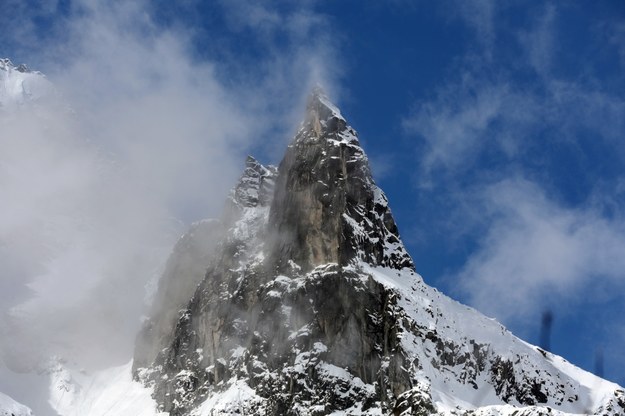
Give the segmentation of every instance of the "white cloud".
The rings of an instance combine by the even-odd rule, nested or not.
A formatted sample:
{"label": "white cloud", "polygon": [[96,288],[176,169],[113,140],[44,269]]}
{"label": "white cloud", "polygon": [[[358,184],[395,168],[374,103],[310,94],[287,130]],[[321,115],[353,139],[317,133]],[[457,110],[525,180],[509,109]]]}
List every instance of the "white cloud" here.
{"label": "white cloud", "polygon": [[484,149],[489,148],[498,150],[509,157],[516,156],[521,140],[535,128],[534,124],[542,120],[540,109],[541,105],[534,96],[514,89],[507,82],[488,82],[481,80],[476,80],[474,76],[468,75],[457,84],[441,89],[434,100],[419,105],[403,123],[405,130],[411,134],[415,134],[426,143],[425,152],[420,160],[422,179],[428,181],[434,170],[441,170],[447,174],[462,172],[473,167],[475,160]]}
{"label": "white cloud", "polygon": [[625,156],[620,145],[625,129],[625,99],[618,95],[600,88],[596,88],[551,78],[546,82],[547,95],[541,110],[545,115],[545,122],[560,130],[563,137],[573,142],[580,140],[589,132],[598,135],[598,138],[613,146],[617,153]]}
{"label": "white cloud", "polygon": [[541,310],[548,304],[562,304],[563,300],[578,301],[582,293],[591,294],[610,286],[609,296],[616,297],[625,286],[625,222],[623,218],[606,219],[597,208],[572,208],[563,206],[551,200],[538,185],[520,179],[501,181],[487,188],[481,196],[482,200],[481,210],[490,220],[485,234],[479,247],[454,278],[471,303],[484,312],[505,321],[513,319],[518,322],[533,316],[536,310]]}
{"label": "white cloud", "polygon": [[280,0],[265,0],[261,1],[241,0],[232,0],[230,1],[221,1],[221,5],[227,12],[227,21],[231,28],[237,31],[249,29],[260,35],[260,40],[271,47],[275,46],[275,37],[287,32],[289,36],[286,41],[296,43],[310,41],[306,38],[312,34],[324,36],[317,30],[321,28],[328,29],[327,18],[311,9],[314,2],[301,2],[296,6]]}
{"label": "white cloud", "polygon": [[249,113],[258,115],[255,121],[272,131],[272,136],[282,139],[256,145],[277,158],[281,156],[285,145],[294,132],[293,126],[299,123],[307,95],[314,85],[319,84],[338,102],[342,92],[339,81],[343,75],[342,58],[338,52],[342,39],[338,28],[331,26],[330,17],[315,11],[316,1],[306,1],[295,3],[276,0],[253,1],[247,0],[219,1],[225,14],[227,26],[235,33],[251,34],[249,47],[254,49],[254,54],[262,56],[261,60],[250,60],[236,49],[225,52],[229,62],[220,63],[220,67],[228,72],[228,76],[241,86],[231,93],[237,94],[237,102],[245,102]]}
{"label": "white cloud", "polygon": [[481,55],[489,61],[492,57],[493,49],[496,38],[495,23],[496,15],[502,4],[493,0],[480,0],[472,1],[452,0],[447,5],[446,12],[455,17],[462,19],[465,23],[475,34]]}
{"label": "white cloud", "polygon": [[[533,151],[535,146],[544,146],[545,140],[555,143],[567,142],[574,146],[586,140],[591,141],[601,140],[615,148],[617,153],[625,157],[621,146],[617,147],[625,130],[625,100],[617,93],[603,87],[602,81],[591,73],[585,73],[577,79],[562,78],[551,68],[558,55],[559,41],[557,32],[558,8],[551,3],[534,12],[536,17],[526,29],[495,26],[493,5],[479,3],[467,10],[460,8],[458,12],[469,22],[485,20],[489,22],[489,32],[504,33],[518,41],[523,58],[504,65],[494,65],[483,56],[491,53],[486,45],[493,35],[484,33],[480,35],[485,43],[478,52],[468,51],[458,62],[454,76],[446,85],[435,90],[432,99],[416,103],[403,122],[406,131],[421,140],[426,145],[420,160],[420,180],[422,185],[433,186],[433,173],[443,178],[464,173],[473,168],[480,155],[495,152],[500,160],[518,161],[525,153]],[[528,83],[525,72],[528,63],[537,77]]]}
{"label": "white cloud", "polygon": [[[283,137],[259,145],[258,141],[277,129],[294,130],[293,116],[309,85],[320,73],[327,74],[322,57],[332,50],[304,40],[258,62],[258,69],[243,85],[233,85],[217,76],[217,68],[236,66],[236,62],[198,61],[189,49],[193,30],[164,29],[151,20],[149,2],[109,2],[90,0],[71,4],[77,12],[61,23],[64,37],[51,42],[41,41],[29,54],[42,56],[43,68],[63,96],[51,104],[41,101],[32,109],[0,115],[0,181],[4,200],[0,207],[0,260],[6,265],[0,275],[2,318],[0,324],[2,357],[14,365],[33,366],[40,357],[55,352],[73,357],[84,365],[106,365],[112,360],[127,359],[139,321],[146,282],[157,273],[182,225],[175,218],[187,221],[220,214],[226,194],[241,171],[246,151],[259,147],[270,148]],[[31,26],[20,35],[17,44],[34,36]],[[31,18],[26,9],[16,6],[25,22]],[[260,19],[262,25],[271,24],[271,11],[269,17]]]}
{"label": "white cloud", "polygon": [[[522,89],[511,82],[478,80],[469,75],[460,82],[439,90],[436,98],[428,102],[420,103],[403,122],[405,130],[423,140],[426,146],[420,162],[422,181],[429,181],[433,172],[438,169],[447,175],[454,175],[473,168],[477,158],[484,151],[498,151],[502,157],[512,160],[533,149],[541,132],[550,130],[547,141],[575,143],[598,138],[611,145],[618,144],[625,129],[625,100],[611,93],[569,82],[550,79],[537,91]],[[625,156],[622,149],[617,148],[617,153]]]}
{"label": "white cloud", "polygon": [[[446,71],[452,76],[446,84],[433,90],[430,99],[416,103],[404,121],[406,132],[414,135],[419,144],[417,181],[430,192],[425,194],[446,210],[434,219],[446,219],[422,238],[446,245],[452,261],[463,262],[459,269],[447,269],[444,284],[461,299],[482,311],[519,329],[527,330],[544,309],[554,309],[558,315],[579,313],[584,304],[599,309],[607,300],[614,304],[624,289],[625,219],[622,208],[622,170],[617,167],[625,158],[622,140],[625,133],[625,99],[609,85],[621,85],[620,80],[605,80],[592,65],[581,61],[578,67],[562,67],[559,58],[567,44],[559,37],[566,17],[559,3],[528,9],[529,26],[510,19],[501,8],[463,15],[468,24],[483,18],[489,22],[479,42]],[[498,38],[517,40],[512,50],[520,52],[514,56],[489,41]],[[596,44],[603,54],[619,52],[620,39]],[[613,328],[622,318],[616,314],[601,321],[602,328]],[[606,335],[615,350],[623,346],[621,338]],[[585,47],[597,40],[587,39]]]}
{"label": "white cloud", "polygon": [[557,22],[557,11],[554,5],[547,3],[544,8],[544,10],[540,10],[539,16],[537,17],[533,27],[527,31],[521,30],[518,35],[519,42],[522,46],[527,56],[527,60],[537,73],[543,76],[547,76],[551,68],[551,62],[554,52],[554,26]]}
{"label": "white cloud", "polygon": [[621,67],[625,67],[625,23],[619,22],[608,29],[609,33],[609,41],[616,47],[620,60]]}

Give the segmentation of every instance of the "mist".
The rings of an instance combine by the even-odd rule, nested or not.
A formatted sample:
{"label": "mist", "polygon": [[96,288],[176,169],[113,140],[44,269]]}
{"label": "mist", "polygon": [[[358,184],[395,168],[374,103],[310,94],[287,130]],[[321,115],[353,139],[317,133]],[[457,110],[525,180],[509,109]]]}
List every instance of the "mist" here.
{"label": "mist", "polygon": [[[319,17],[305,9],[295,10],[301,26],[281,28],[285,15],[262,21],[239,12],[249,3],[222,7],[235,31],[242,26],[252,32],[262,34],[266,51],[255,72],[248,73],[235,61],[199,58],[191,46],[195,29],[178,25],[163,26],[152,17],[153,6],[149,2],[126,3],[85,0],[71,3],[67,12],[54,23],[53,32],[64,36],[54,39],[39,39],[24,26],[17,35],[23,40],[22,56],[36,56],[39,67],[53,86],[46,96],[0,114],[0,262],[4,265],[0,274],[0,352],[6,367],[21,372],[40,368],[51,355],[62,356],[91,371],[130,360],[134,338],[173,244],[192,221],[220,216],[227,193],[242,171],[246,153],[259,152],[272,163],[278,160],[277,152],[294,129],[305,96],[313,82],[332,87],[339,72],[325,70],[323,62],[334,51],[313,41],[295,43],[278,54],[272,45],[272,33],[280,30],[297,41],[317,28],[302,23],[313,21],[320,24]],[[9,2],[20,19],[33,19],[17,2]],[[236,83],[222,75],[229,72],[239,74]],[[50,1],[50,19],[60,5]],[[253,8],[262,17],[262,6]]]}

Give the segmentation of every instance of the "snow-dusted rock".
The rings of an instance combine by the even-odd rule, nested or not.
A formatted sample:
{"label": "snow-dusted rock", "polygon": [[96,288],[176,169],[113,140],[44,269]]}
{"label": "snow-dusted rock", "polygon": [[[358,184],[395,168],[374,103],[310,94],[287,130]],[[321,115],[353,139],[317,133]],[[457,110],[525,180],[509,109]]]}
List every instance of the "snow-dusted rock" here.
{"label": "snow-dusted rock", "polygon": [[383,192],[373,181],[366,155],[360,145],[355,132],[321,90],[316,89],[309,99],[306,118],[289,147],[280,165],[269,222],[272,233],[273,246],[269,253],[279,270],[293,261],[307,271],[319,264],[334,263],[345,265],[359,261],[396,268],[414,268],[412,261],[400,240],[398,230]]}
{"label": "snow-dusted rock", "polygon": [[0,392],[0,416],[32,416],[33,414],[30,408],[21,404],[14,400],[10,397]]}
{"label": "snow-dusted rock", "polygon": [[44,75],[37,71],[30,71],[27,66],[23,64],[16,66],[7,58],[0,58],[0,111],[8,109],[41,99],[52,94],[54,89],[51,83],[46,79]]}
{"label": "snow-dusted rock", "polygon": [[[556,356],[521,341],[495,321],[447,297],[423,283],[405,249],[383,192],[374,184],[365,155],[352,128],[321,90],[315,90],[309,99],[307,115],[278,169],[265,167],[250,157],[240,182],[233,191],[221,222],[224,229],[218,244],[210,248],[206,273],[184,305],[166,313],[177,318],[169,324],[172,330],[151,348],[157,355],[146,356],[142,347],[136,350],[134,377],[152,389],[159,408],[172,416],[249,414],[268,415],[492,415],[625,415],[625,394],[622,388],[583,371]],[[179,272],[174,279],[196,282],[198,277]],[[166,293],[171,276],[167,274],[159,290]],[[148,325],[160,325],[159,315],[154,315]]]}

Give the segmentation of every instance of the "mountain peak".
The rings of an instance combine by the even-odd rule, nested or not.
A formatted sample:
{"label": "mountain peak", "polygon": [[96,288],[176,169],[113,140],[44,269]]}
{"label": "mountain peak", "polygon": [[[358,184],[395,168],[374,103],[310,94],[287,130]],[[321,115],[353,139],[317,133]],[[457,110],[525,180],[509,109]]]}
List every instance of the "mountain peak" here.
{"label": "mountain peak", "polygon": [[10,68],[14,68],[14,66],[12,62],[9,58],[0,58],[0,69],[3,70],[7,70]]}
{"label": "mountain peak", "polygon": [[342,115],[339,109],[328,97],[324,90],[320,85],[316,85],[311,91],[307,101],[307,107],[306,116],[302,128],[306,129],[311,133],[309,137],[314,137],[318,138],[328,133],[342,131],[346,126],[346,120]]}
{"label": "mountain peak", "polygon": [[248,155],[245,162],[245,169],[238,183],[231,192],[230,199],[233,204],[240,207],[255,207],[259,205],[267,205],[272,194],[277,169],[273,166],[264,166],[253,157]]}
{"label": "mountain peak", "polygon": [[317,84],[312,89],[309,95],[307,102],[307,111],[319,111],[320,109],[324,109],[327,111],[321,111],[327,114],[338,118],[344,119],[340,112],[338,108],[330,99],[328,95],[325,91],[321,85]]}
{"label": "mountain peak", "polygon": [[272,255],[279,270],[294,262],[305,271],[323,264],[334,263],[344,267],[362,260],[368,264],[397,268],[414,268],[412,261],[404,248],[385,196],[381,189],[376,186],[371,174],[367,157],[361,147],[354,129],[350,127],[338,108],[331,101],[318,85],[310,95],[305,120],[288,149],[280,165],[270,216],[270,228],[277,234]]}
{"label": "mountain peak", "polygon": [[10,59],[6,58],[0,58],[0,109],[4,109],[22,105],[26,103],[33,102],[46,97],[54,95],[54,89],[52,85],[41,72],[30,70],[24,63],[16,67]]}
{"label": "mountain peak", "polygon": [[[472,416],[501,415],[624,415],[625,392],[617,385],[590,376],[558,357],[517,339],[498,323],[450,299],[421,281],[402,243],[385,195],[373,180],[367,158],[353,130],[321,89],[315,89],[309,99],[307,116],[276,171],[248,157],[243,175],[233,193],[230,219],[200,235],[193,229],[169,262],[171,266],[160,285],[158,298],[167,299],[164,310],[148,321],[135,353],[134,377],[153,389],[159,408],[172,416],[253,414],[314,416],[331,414]],[[189,301],[184,306],[175,290],[182,280]],[[192,295],[187,292],[201,278]],[[206,267],[195,267],[187,257]]]}
{"label": "mountain peak", "polygon": [[32,71],[27,65],[23,63],[17,66],[14,65],[12,61],[8,58],[0,58],[0,70],[8,71],[16,71],[22,73],[31,73],[35,74],[42,75],[39,71]]}

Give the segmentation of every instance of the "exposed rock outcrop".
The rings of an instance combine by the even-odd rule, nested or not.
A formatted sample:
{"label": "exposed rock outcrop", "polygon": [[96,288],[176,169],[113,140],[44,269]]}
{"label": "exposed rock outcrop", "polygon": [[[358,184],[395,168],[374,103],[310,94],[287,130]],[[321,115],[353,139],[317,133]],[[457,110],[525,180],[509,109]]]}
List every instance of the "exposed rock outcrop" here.
{"label": "exposed rock outcrop", "polygon": [[319,89],[309,98],[307,116],[278,168],[264,166],[249,157],[242,178],[232,192],[222,220],[197,224],[176,246],[163,277],[153,312],[136,346],[134,377],[152,388],[161,409],[173,416],[199,414],[320,415],[333,414],[394,415],[543,415],[554,409],[561,412],[617,415],[625,412],[622,388],[584,373],[557,357],[522,342],[497,323],[448,298],[423,283],[403,245],[384,194],[373,181],[365,155],[352,128]]}
{"label": "exposed rock outcrop", "polygon": [[289,147],[280,165],[275,195],[269,220],[271,229],[276,231],[271,254],[280,272],[292,260],[306,271],[320,264],[333,263],[347,265],[357,260],[398,269],[415,267],[400,240],[398,230],[383,192],[374,184],[366,156],[359,143],[355,132],[320,90],[316,89],[309,99],[306,118]]}

